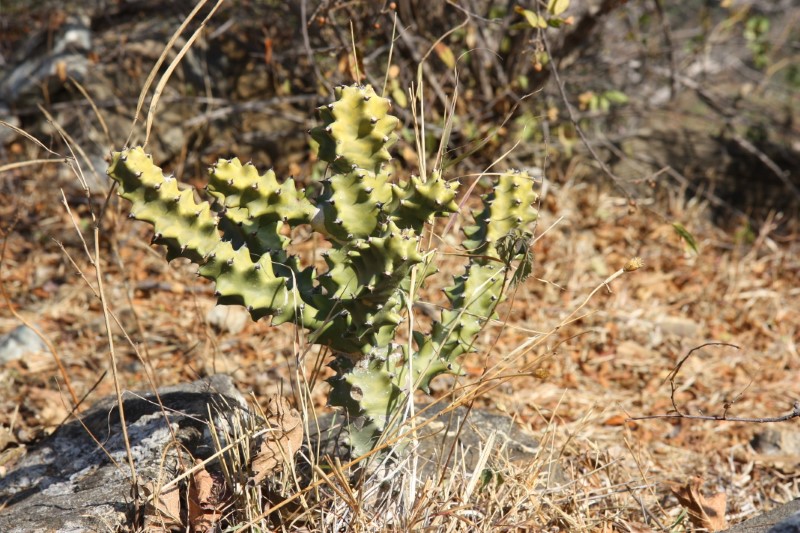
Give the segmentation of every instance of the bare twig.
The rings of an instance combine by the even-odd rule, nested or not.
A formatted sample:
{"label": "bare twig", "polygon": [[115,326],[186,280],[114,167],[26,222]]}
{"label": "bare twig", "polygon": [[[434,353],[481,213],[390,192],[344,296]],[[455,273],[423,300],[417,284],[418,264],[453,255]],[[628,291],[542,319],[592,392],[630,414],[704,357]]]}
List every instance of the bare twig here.
{"label": "bare twig", "polygon": [[[158,103],[163,90],[172,74],[188,51],[205,28],[207,24],[219,8],[224,0],[218,0],[217,2],[199,26],[187,41],[170,64],[162,76],[157,85],[150,103],[146,120],[145,136],[144,145],[148,142]],[[162,55],[166,55],[167,48]],[[204,4],[205,0],[199,3]]]}
{"label": "bare twig", "polygon": [[705,104],[725,121],[726,127],[730,132],[732,140],[742,149],[754,156],[780,180],[795,197],[800,198],[800,189],[793,183],[791,171],[783,169],[771,158],[756,146],[736,132],[734,128],[734,121],[738,115],[732,106],[724,106],[719,103],[720,97],[709,92],[693,79],[676,74],[676,81],[694,91]]}
{"label": "bare twig", "polygon": [[322,74],[319,68],[318,63],[314,57],[314,54],[310,42],[308,27],[314,19],[313,14],[311,19],[307,19],[307,0],[302,0],[300,4],[301,16],[302,21],[301,28],[304,46],[309,62],[313,69],[318,82],[327,89],[327,93],[332,93],[333,89],[327,79]]}
{"label": "bare twig", "polygon": [[725,414],[721,415],[692,415],[681,413],[650,415],[638,417],[633,417],[626,419],[629,421],[636,421],[654,419],[672,419],[679,418],[699,420],[735,422],[752,423],[774,423],[788,421],[796,418],[800,418],[800,401],[795,401],[791,412],[785,415],[773,417],[730,417]]}
{"label": "bare twig", "polygon": [[669,380],[671,388],[671,401],[675,414],[683,416],[684,415],[678,407],[675,400],[675,395],[677,388],[675,380],[683,365],[694,352],[708,346],[723,346],[732,347],[738,350],[740,347],[733,344],[721,342],[708,342],[693,348],[680,360],[678,362],[674,369],[670,372],[665,380]]}
{"label": "bare twig", "polygon": [[62,155],[52,150],[46,146],[39,140],[34,137],[29,133],[18,127],[5,121],[0,120],[0,126],[4,126],[21,135],[37,145],[44,150],[55,156],[59,157],[63,157]]}
{"label": "bare twig", "polygon": [[[772,417],[734,417],[728,416],[729,409],[736,400],[725,402],[723,413],[719,415],[691,415],[680,410],[675,399],[677,388],[675,380],[683,365],[694,352],[709,346],[725,346],[740,349],[738,345],[722,342],[708,342],[693,348],[682,358],[668,375],[665,381],[669,380],[671,388],[671,393],[670,397],[674,412],[664,414],[630,417],[627,421],[635,421],[655,419],[675,419],[680,418],[698,420],[756,423],[773,423],[786,421],[796,418],[800,418],[800,401],[795,401],[791,412],[784,415]],[[736,398],[740,398],[741,392]]]}
{"label": "bare twig", "polygon": [[189,23],[205,4],[208,0],[200,0],[192,11],[186,18],[172,36],[166,45],[164,50],[154,65],[146,80],[139,97],[130,132],[125,144],[126,146],[130,143],[133,136],[135,124],[138,120],[145,101],[146,96],[149,91],[150,87],[167,56],[168,51],[170,50]]}
{"label": "bare twig", "polygon": [[616,175],[600,157],[594,149],[580,126],[574,110],[568,98],[564,85],[554,61],[549,43],[544,32],[541,32],[541,38],[548,55],[551,59],[549,63],[553,76],[564,104],[566,108],[571,122],[586,148],[605,174],[611,179],[615,186],[626,198],[632,206],[635,206],[635,200],[631,194],[623,184],[623,180]]}
{"label": "bare twig", "polygon": [[83,86],[83,85],[71,76],[70,75],[69,79],[81,93],[91,106],[94,113],[104,133],[108,147],[113,145],[107,124],[94,100],[88,92]]}
{"label": "bare twig", "polygon": [[62,164],[67,161],[64,159],[35,159],[31,160],[28,160],[5,164],[6,165],[0,165],[0,173],[6,172],[12,170],[29,166],[49,164],[52,163]]}
{"label": "bare twig", "polygon": [[676,77],[677,71],[677,66],[669,21],[667,16],[663,9],[662,0],[654,0],[655,8],[659,18],[666,46],[666,52],[669,65],[670,98],[674,98],[677,94],[678,84]]}

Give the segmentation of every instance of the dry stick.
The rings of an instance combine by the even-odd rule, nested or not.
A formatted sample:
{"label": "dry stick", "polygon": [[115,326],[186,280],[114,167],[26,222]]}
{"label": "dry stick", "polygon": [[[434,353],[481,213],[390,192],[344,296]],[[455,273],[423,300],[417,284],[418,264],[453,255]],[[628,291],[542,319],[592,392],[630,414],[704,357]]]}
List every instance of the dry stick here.
{"label": "dry stick", "polygon": [[[116,360],[110,323],[109,313],[102,282],[102,272],[100,266],[99,235],[99,223],[93,211],[90,211],[94,227],[94,257],[89,251],[88,246],[80,231],[68,205],[65,194],[62,189],[62,199],[79,236],[88,259],[94,268],[98,285],[97,293],[102,306],[112,366],[112,373],[117,397],[121,428],[126,449],[126,454],[131,470],[131,480],[134,497],[138,499],[138,482],[124,414],[124,406],[116,366]],[[61,136],[70,152],[71,156],[70,161],[76,161],[72,146],[72,139],[68,137],[59,124],[52,120],[46,110],[42,110]],[[75,168],[70,165],[73,171],[79,179],[84,188],[88,198],[91,194],[79,165]]]}
{"label": "dry stick", "polygon": [[584,317],[576,316],[580,310],[584,308],[599,290],[604,287],[610,291],[609,284],[613,281],[626,273],[642,268],[643,264],[640,258],[634,258],[623,267],[600,283],[584,300],[581,304],[556,326],[546,333],[531,339],[518,354],[508,360],[506,365],[495,369],[485,375],[478,383],[466,385],[452,392],[452,395],[461,390],[471,389],[453,403],[457,405],[463,405],[476,397],[487,393],[501,386],[508,381],[521,375],[517,373],[503,376],[503,371],[511,366],[516,361],[565,326]]}
{"label": "dry stick", "polygon": [[117,399],[121,428],[126,449],[128,462],[131,470],[131,481],[134,494],[134,498],[138,498],[138,482],[136,470],[128,434],[124,411],[123,396],[118,376],[115,350],[107,302],[105,296],[102,275],[102,271],[100,266],[99,227],[95,224],[93,233],[94,239],[94,259],[90,259],[95,270],[99,296],[102,308],[108,343],[112,373]]}
{"label": "dry stick", "polygon": [[[366,459],[372,456],[380,453],[385,449],[407,439],[413,433],[425,427],[433,422],[437,419],[450,413],[462,405],[462,403],[451,403],[446,407],[436,416],[423,421],[414,428],[387,440],[383,445],[374,449],[360,457],[341,465],[340,469],[348,469],[356,465]],[[306,493],[316,489],[321,485],[325,484],[325,480],[317,480],[310,484],[301,491],[292,495],[259,515],[243,526],[242,532],[251,528],[260,520],[279,510],[293,501],[298,498],[303,497]],[[444,401],[447,397],[442,397],[434,401],[419,412],[417,416],[421,415],[425,412],[434,407],[439,403]],[[167,484],[164,488],[174,485],[191,474],[191,470],[174,479]],[[217,456],[229,448],[236,445],[236,442],[230,444],[212,456],[203,463],[210,462]]]}
{"label": "dry stick", "polygon": [[726,127],[730,130],[732,138],[741,148],[760,160],[796,197],[800,198],[800,189],[791,181],[791,172],[783,169],[771,158],[765,153],[750,142],[737,133],[733,127],[733,122],[737,115],[733,112],[723,107],[718,103],[719,97],[708,92],[699,84],[690,78],[683,76],[677,76],[676,79],[681,84],[693,90],[707,106],[725,120]]}
{"label": "dry stick", "polygon": [[[113,465],[117,468],[121,468],[119,464],[110,452],[106,448],[103,442],[98,439],[80,416],[75,416],[75,418],[89,436],[106,456]],[[102,375],[88,391],[83,396],[80,401],[81,403],[72,408],[67,416],[64,418],[59,426],[63,425],[70,417],[74,415],[79,405],[83,403],[105,377],[107,371],[104,371]],[[63,403],[63,395],[61,398]]]}
{"label": "dry stick", "polygon": [[671,403],[676,414],[681,415],[683,414],[677,405],[674,397],[677,388],[675,384],[675,380],[683,365],[694,352],[708,346],[723,346],[732,347],[738,350],[740,347],[733,344],[721,342],[708,342],[693,348],[680,360],[672,371],[668,374],[667,379],[669,380],[671,387]]}
{"label": "dry stick", "polygon": [[66,159],[35,159],[33,160],[21,161],[0,166],[0,173],[16,169],[34,165],[42,164],[57,163],[62,164],[66,162]]}
{"label": "dry stick", "polygon": [[[41,338],[53,356],[60,373],[74,404],[73,409],[78,409],[80,404],[65,368],[54,346],[46,336],[36,327],[21,316],[14,308],[5,287],[5,282],[2,276],[2,268],[8,237],[16,223],[14,221],[8,231],[0,230],[3,236],[2,252],[0,252],[0,290],[11,313],[27,327],[31,329],[35,334]],[[6,126],[34,143],[49,153],[59,157],[60,162],[69,164],[70,159],[50,149],[37,139],[27,132],[15,126],[4,121],[0,120],[0,125]],[[14,168],[14,164],[4,166],[4,169]],[[38,160],[44,162],[48,162],[52,160]]]}
{"label": "dry stick", "polygon": [[579,124],[573,108],[569,101],[566,91],[555,64],[545,32],[541,32],[541,38],[544,44],[547,54],[550,59],[549,63],[555,81],[564,104],[567,110],[570,120],[581,139],[584,145],[606,175],[611,178],[615,186],[621,191],[632,206],[635,206],[635,201],[629,191],[624,187],[622,179],[615,175],[607,165],[602,160],[591,145],[588,139]]}
{"label": "dry stick", "polygon": [[[175,437],[173,428],[166,413],[166,409],[161,400],[155,379],[155,373],[151,363],[149,357],[143,357],[136,345],[130,337],[119,319],[113,311],[109,310],[110,316],[121,331],[124,337],[133,349],[138,359],[143,365],[145,369],[145,374],[157,400],[158,404],[164,413],[166,423],[169,430]],[[93,293],[96,298],[101,298],[97,290],[86,277],[82,270],[61,242],[53,240],[57,245],[78,274]],[[76,221],[67,203],[62,190],[62,202],[71,218],[74,227],[84,245],[85,250],[87,246],[79,229]],[[85,400],[85,396],[81,401]],[[89,258],[91,262],[91,256]]]}
{"label": "dry stick", "polygon": [[[289,504],[298,498],[328,482],[330,480],[322,479],[313,482],[299,492],[292,495],[268,509],[247,523],[243,525],[241,531],[246,531],[250,529],[259,521]],[[423,428],[435,420],[436,416],[432,418],[424,421],[413,430],[404,433],[392,439],[386,441],[382,447],[377,447],[363,456],[352,460],[340,466],[340,469],[347,469],[370,457],[379,453],[386,448],[390,447],[407,438],[412,432]],[[450,413],[454,408],[448,407],[441,412],[441,416]],[[437,404],[441,400],[437,400],[423,410],[422,412]],[[170,485],[176,483],[180,478],[185,477],[185,474],[167,484]]]}
{"label": "dry stick", "polygon": [[[247,112],[260,112],[266,114],[271,113],[264,108],[275,107],[284,104],[304,103],[311,102],[315,103],[320,100],[320,96],[316,94],[308,94],[306,95],[280,96],[271,98],[234,103],[223,99],[197,99],[198,103],[205,100],[208,106],[216,105],[223,106],[216,109],[195,115],[181,124],[185,128],[195,127],[211,120],[220,119]],[[306,124],[307,119],[306,115],[284,113],[279,116],[300,124]],[[173,101],[173,98],[162,98],[162,101]]]}
{"label": "dry stick", "polygon": [[674,98],[677,94],[678,84],[676,76],[678,70],[677,65],[669,20],[663,9],[662,0],[653,0],[658,17],[660,21],[663,35],[667,48],[666,52],[669,65],[670,98]]}
{"label": "dry stick", "polygon": [[[119,245],[114,234],[110,239],[110,243],[112,250],[112,254],[122,274],[122,283],[125,289],[126,300],[131,311],[133,319],[143,347],[144,357],[140,354],[138,349],[118,320],[114,317],[118,325],[125,335],[126,339],[131,345],[139,358],[146,367],[150,383],[157,395],[158,383],[147,343],[147,336],[134,303],[134,291],[126,274],[128,271],[119,251]],[[99,218],[101,221],[106,210],[104,205]],[[108,198],[106,204],[108,204]]]}
{"label": "dry stick", "polygon": [[[266,105],[271,105],[271,99],[259,100],[250,100],[236,103],[232,100],[224,97],[192,96],[174,94],[169,96],[162,96],[161,102],[177,104],[182,103],[188,103],[207,106],[211,105],[224,106],[247,106],[251,109],[257,107],[260,102]],[[139,98],[120,98],[95,100],[95,105],[98,109],[111,108],[119,108],[123,106],[135,106]],[[81,101],[56,102],[47,107],[52,112],[64,110],[72,110],[93,107],[87,102]],[[38,115],[39,111],[38,107],[29,106],[25,108],[16,109],[16,115]],[[308,96],[321,99],[320,96],[312,94]],[[308,118],[303,114],[304,119]]]}
{"label": "dry stick", "polygon": [[794,401],[792,410],[789,414],[773,417],[760,417],[756,418],[746,417],[729,417],[727,413],[733,402],[725,402],[723,414],[719,415],[690,415],[680,410],[677,405],[675,399],[675,395],[677,388],[675,384],[675,380],[683,365],[694,352],[708,346],[724,346],[734,348],[738,350],[740,347],[731,343],[719,342],[708,342],[691,349],[677,364],[667,377],[670,383],[671,389],[670,399],[675,412],[666,414],[635,417],[628,418],[627,420],[633,421],[664,418],[681,418],[701,420],[721,421],[755,423],[769,423],[786,421],[800,417],[800,401]]}
{"label": "dry stick", "polygon": [[300,6],[302,24],[301,25],[301,32],[302,34],[304,47],[309,61],[313,68],[315,76],[318,82],[325,87],[328,93],[333,93],[333,88],[326,78],[322,75],[317,62],[314,57],[313,51],[311,47],[309,35],[308,31],[308,27],[314,19],[314,14],[306,23],[307,15],[307,0],[302,0]]}
{"label": "dry stick", "polygon": [[[157,107],[162,91],[175,69],[224,1],[218,0],[214,6],[182,48],[162,76],[154,92],[148,111],[144,144],[148,142]],[[133,134],[133,129],[143,105],[145,96],[168,52],[183,31],[207,0],[201,0],[178,28],[166,46],[147,79],[141,93],[127,143],[128,144]],[[162,409],[170,432],[175,436],[163,405],[155,383],[155,374],[146,371],[149,380],[157,400]],[[120,411],[122,415],[122,401],[116,374],[115,360],[110,329],[107,329],[111,351],[115,386],[117,389]],[[105,304],[101,286],[100,298],[103,303],[103,310],[108,324],[107,308]],[[122,425],[125,436],[126,446],[129,446],[127,435],[127,429],[123,420]],[[99,222],[95,221],[95,238],[97,242],[99,227]],[[144,362],[138,350],[134,346],[137,356]],[[135,470],[133,474],[134,488],[136,485]],[[96,270],[99,276],[99,266],[96,265]],[[128,457],[132,464],[132,457]],[[144,368],[148,368],[147,362]]]}
{"label": "dry stick", "polygon": [[61,154],[55,152],[46,146],[39,140],[34,137],[29,133],[24,130],[5,121],[0,120],[0,125],[4,126],[23,136],[29,140],[36,144],[41,148],[53,155],[64,158]]}
{"label": "dry stick", "polygon": [[89,103],[103,130],[108,146],[112,146],[113,145],[108,127],[95,102],[91,97],[87,90],[76,80],[71,75],[69,79]]}
{"label": "dry stick", "polygon": [[395,12],[394,14],[392,30],[391,43],[387,60],[386,69],[381,94],[382,97],[385,97],[386,87],[388,83],[389,76],[396,38],[397,32],[397,13]]}
{"label": "dry stick", "polygon": [[[81,146],[74,141],[74,140],[45,108],[40,105],[39,109],[45,117],[50,125],[54,127],[71,154],[71,160],[77,162],[76,150],[91,171],[95,176],[98,182],[101,181],[93,163]],[[81,185],[87,198],[91,195],[91,192],[81,167],[78,164],[73,170]]]}
{"label": "dry stick", "polygon": [[635,421],[655,419],[672,419],[679,418],[699,420],[735,422],[752,423],[774,423],[788,421],[796,418],[800,418],[800,401],[794,401],[791,412],[785,415],[770,417],[760,417],[756,418],[744,417],[732,417],[725,415],[703,415],[675,414],[670,414],[650,415],[638,417],[633,417],[626,419],[629,421]]}
{"label": "dry stick", "polygon": [[[476,392],[466,395],[450,403],[436,416],[423,421],[411,429],[392,437],[387,438],[383,444],[360,457],[354,459],[343,465],[343,470],[352,467],[387,448],[392,446],[406,439],[414,433],[427,426],[435,420],[451,413],[479,394],[497,387],[509,379],[513,379],[514,376],[510,376],[498,384],[490,388],[480,389],[482,383],[470,385],[476,387]],[[317,480],[310,484],[301,491],[292,495],[259,515],[243,526],[242,532],[250,529],[260,520],[279,510],[293,501],[324,484],[326,480]],[[599,289],[626,272],[633,271],[629,266],[633,261],[608,278],[593,291],[592,295],[596,293]],[[574,316],[580,308],[584,307],[591,296],[566,319],[542,338],[549,336],[560,328],[568,323],[569,318]],[[447,395],[434,401],[417,413],[417,418],[438,404],[446,400]],[[168,485],[176,483],[189,473],[185,474],[171,481]],[[460,389],[465,389],[469,386],[465,386]],[[459,391],[454,390],[452,394]]]}
{"label": "dry stick", "polygon": [[[424,73],[425,79],[430,85],[442,105],[447,108],[447,98],[445,93],[434,72],[432,72],[428,64],[424,62],[425,58],[420,56],[413,41],[406,30],[401,23],[398,27],[399,30],[398,34],[400,41],[402,41],[414,60],[420,65],[421,73]],[[430,49],[426,54],[430,54]]]}
{"label": "dry stick", "polygon": [[4,260],[8,238],[17,222],[15,221],[8,230],[0,230],[3,238],[3,243],[0,249],[0,289],[7,307],[13,316],[25,326],[32,330],[45,344],[52,355],[73,402],[73,408],[77,409],[80,403],[65,368],[57,351],[52,343],[38,328],[23,317],[16,311],[7,292],[5,284],[5,280],[2,274],[2,268]]}
{"label": "dry stick", "polygon": [[[747,214],[731,205],[717,196],[713,193],[692,184],[689,179],[681,174],[669,165],[663,166],[661,162],[650,156],[639,154],[632,156],[627,155],[606,138],[602,138],[600,141],[611,153],[622,159],[627,158],[634,161],[644,163],[655,166],[662,166],[659,170],[651,173],[643,179],[648,182],[654,181],[663,174],[666,174],[694,194],[703,198],[716,207],[722,208],[729,212],[734,214],[754,226],[756,225]],[[652,209],[649,210],[666,221],[664,216],[656,212]]]}
{"label": "dry stick", "polygon": [[359,67],[359,62],[354,33],[354,27],[352,19],[350,21],[350,31],[351,43],[353,55],[353,72],[350,74],[354,76],[356,84],[361,84],[361,75]]}
{"label": "dry stick", "polygon": [[[437,468],[441,473],[438,481],[437,486],[441,486],[446,477],[446,470],[455,452],[459,438],[463,429],[466,425],[468,417],[472,411],[474,405],[474,401],[478,395],[470,397],[467,401],[466,411],[462,420],[457,429],[457,431],[444,462],[440,459],[437,463]],[[502,268],[502,272],[504,276],[503,287],[507,287],[509,273],[507,268]],[[452,414],[448,419],[445,429],[446,434],[450,432],[450,428],[453,421]],[[499,341],[502,330],[496,336],[494,342],[489,350],[489,354]],[[506,323],[509,315],[507,314],[506,318],[503,322],[503,326]],[[491,315],[497,306],[497,302],[491,313],[486,314]],[[486,367],[484,367],[484,376],[486,372]],[[513,306],[513,297],[511,305]],[[465,312],[462,308],[462,314]],[[516,295],[516,290],[513,294]],[[484,326],[488,323],[487,321]]]}

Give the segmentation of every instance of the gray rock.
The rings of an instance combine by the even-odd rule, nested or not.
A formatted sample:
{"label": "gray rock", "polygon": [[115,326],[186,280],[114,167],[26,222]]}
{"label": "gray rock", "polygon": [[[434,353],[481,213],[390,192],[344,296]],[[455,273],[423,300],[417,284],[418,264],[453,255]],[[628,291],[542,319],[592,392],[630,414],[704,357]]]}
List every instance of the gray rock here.
{"label": "gray rock", "polygon": [[[85,428],[77,421],[68,423],[30,450],[0,483],[0,531],[7,533],[25,533],[35,531],[115,531],[132,522],[130,473],[115,400],[109,399],[99,403],[81,418]],[[178,460],[191,461],[193,457],[203,458],[211,455],[213,448],[206,430],[209,406],[217,406],[220,412],[246,408],[246,403],[229,376],[218,375],[191,383],[160,389],[159,394],[168,414],[169,426],[153,393],[125,393],[124,401],[130,444],[140,482],[162,479],[175,471]],[[181,446],[169,446],[173,434]],[[103,443],[104,452],[96,443]],[[223,418],[214,423],[226,423]],[[87,430],[95,436],[97,442],[90,436]]]}
{"label": "gray rock", "polygon": [[241,332],[251,320],[250,314],[241,306],[216,305],[206,314],[206,320],[219,331],[233,334],[237,334]]}
{"label": "gray rock", "polygon": [[[30,449],[0,482],[0,532],[21,533],[33,531],[118,531],[134,524],[130,473],[115,400],[111,397],[98,403],[83,416],[81,422],[70,422]],[[124,401],[130,444],[140,484],[168,479],[178,471],[178,463],[192,464],[194,458],[207,459],[214,451],[208,430],[208,406],[217,406],[214,424],[223,427],[234,411],[248,407],[229,376],[217,375],[193,383],[159,389],[159,395],[168,415],[168,423],[153,393],[126,393]],[[494,448],[483,468],[500,470],[506,461],[530,461],[536,457],[539,443],[506,416],[478,410],[468,411],[463,407],[440,416],[443,407],[437,406],[420,415],[419,422],[431,422],[418,430],[419,440],[414,456],[418,458],[418,477],[434,477],[446,470],[470,473],[480,467],[479,458],[489,436],[494,433]],[[340,432],[329,415],[322,426],[329,429],[317,433],[324,454],[347,456]],[[171,445],[174,436],[180,446]]]}
{"label": "gray rock", "polygon": [[[492,458],[499,458],[503,461],[531,461],[536,457],[540,443],[530,434],[526,432],[508,416],[477,409],[470,411],[463,407],[457,409],[451,413],[439,416],[442,409],[447,406],[439,404],[422,415],[423,419],[437,418],[421,430],[417,454],[425,460],[422,466],[423,474],[431,475],[435,474],[454,446],[457,452],[454,456],[461,457],[460,466],[471,472],[475,470],[482,451],[492,433],[496,433]],[[488,463],[487,467],[499,466]]]}
{"label": "gray rock", "polygon": [[800,503],[800,499],[796,499],[761,515],[751,518],[728,529],[725,533],[800,533]]}
{"label": "gray rock", "polygon": [[20,325],[13,330],[5,334],[0,336],[0,364],[4,364],[16,360],[23,358],[29,355],[47,350],[47,347],[42,339],[35,332],[32,328],[24,325]]}
{"label": "gray rock", "polygon": [[[89,62],[86,56],[91,49],[91,19],[85,15],[70,15],[54,36],[47,31],[41,31],[31,36],[18,50],[14,57],[18,62],[0,81],[0,98],[7,103],[17,103],[25,99],[40,95],[42,85],[60,84],[59,73],[65,73],[79,80],[83,80],[89,70]],[[52,38],[52,46],[48,46],[48,38]]]}
{"label": "gray rock", "polygon": [[785,519],[770,529],[768,533],[800,533],[800,513],[796,513],[791,516]]}
{"label": "gray rock", "polygon": [[793,428],[778,428],[777,426],[757,433],[751,440],[751,445],[756,452],[765,455],[771,455],[786,454],[800,457],[800,434]]}

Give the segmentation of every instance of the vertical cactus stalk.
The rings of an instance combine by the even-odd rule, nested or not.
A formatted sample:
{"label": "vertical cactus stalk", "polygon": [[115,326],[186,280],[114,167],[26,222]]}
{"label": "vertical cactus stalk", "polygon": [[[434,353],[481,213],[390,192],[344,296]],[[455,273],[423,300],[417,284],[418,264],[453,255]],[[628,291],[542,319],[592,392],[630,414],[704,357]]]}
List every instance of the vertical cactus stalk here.
{"label": "vertical cactus stalk", "polygon": [[[141,147],[114,152],[108,173],[119,185],[119,194],[131,202],[131,217],[154,225],[153,243],[165,245],[168,260],[184,256],[199,266],[198,274],[215,282],[218,303],[243,305],[255,320],[270,315],[273,325],[291,321],[308,330],[310,342],[330,347],[334,355],[329,403],[345,411],[349,443],[354,457],[365,454],[375,447],[392,416],[412,391],[408,384],[428,392],[431,380],[442,373],[460,373],[457,357],[469,351],[477,335],[502,299],[511,259],[526,251],[500,245],[505,237],[536,220],[534,182],[526,173],[510,172],[500,176],[492,192],[483,197],[483,210],[466,230],[465,248],[471,260],[446,294],[451,306],[427,333],[413,331],[414,349],[394,343],[411,287],[413,269],[424,264],[420,240],[426,224],[457,211],[456,190],[439,173],[392,182],[389,160],[398,120],[389,113],[391,103],[368,86],[338,86],[334,102],[319,109],[321,124],[309,132],[319,145],[319,158],[329,164],[319,193],[313,198],[290,178],[280,181],[272,170],[260,175],[251,163],[243,164],[237,159],[220,160],[211,168],[203,201],[199,192],[181,187],[172,176],[165,176]],[[332,244],[324,257],[327,269],[302,268],[298,259],[287,252],[290,240],[284,227],[308,224]]]}

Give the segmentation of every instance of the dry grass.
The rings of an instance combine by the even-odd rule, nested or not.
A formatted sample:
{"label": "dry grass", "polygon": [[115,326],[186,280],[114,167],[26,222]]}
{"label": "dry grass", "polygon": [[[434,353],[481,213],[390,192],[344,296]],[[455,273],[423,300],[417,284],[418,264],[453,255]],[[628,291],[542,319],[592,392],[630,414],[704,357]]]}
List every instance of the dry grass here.
{"label": "dry grass", "polygon": [[[537,240],[535,277],[520,287],[507,311],[507,322],[486,327],[479,352],[466,358],[467,376],[454,387],[468,393],[488,370],[500,368],[507,377],[477,398],[475,403],[509,413],[541,439],[541,458],[529,464],[508,464],[489,446],[485,451],[488,462],[504,481],[485,486],[466,471],[440,482],[415,477],[414,469],[402,464],[387,485],[365,483],[362,492],[345,486],[346,474],[313,474],[316,490],[290,512],[294,524],[313,523],[329,531],[346,522],[356,530],[424,528],[458,531],[499,530],[525,526],[539,530],[604,531],[668,530],[682,519],[682,510],[670,494],[670,486],[700,474],[709,492],[724,491],[729,497],[728,516],[737,520],[798,496],[797,478],[784,457],[759,456],[748,444],[761,425],[672,419],[628,421],[629,417],[666,413],[671,409],[668,373],[690,348],[708,340],[730,342],[742,349],[708,348],[697,353],[685,363],[677,380],[676,402],[687,413],[719,414],[729,401],[731,416],[772,416],[784,413],[800,395],[797,381],[800,267],[797,239],[769,234],[769,226],[750,244],[736,243],[730,235],[708,223],[708,208],[702,202],[668,193],[650,208],[629,215],[626,203],[607,188],[579,180],[551,183],[542,205],[540,229],[561,220]],[[236,335],[210,327],[205,315],[213,305],[212,289],[181,262],[168,267],[147,243],[147,229],[127,222],[115,207],[102,220],[102,269],[109,302],[162,386],[219,371],[232,373],[241,389],[262,398],[281,389],[305,396],[306,409],[324,410],[324,385],[307,386],[319,363],[295,345],[293,331],[255,322]],[[4,220],[20,219],[7,238],[2,280],[16,310],[37,324],[57,347],[78,396],[89,393],[88,402],[112,392],[112,380],[105,376],[107,360],[102,307],[53,240],[60,242],[81,270],[91,271],[66,210],[38,185],[43,176],[15,170],[5,175]],[[64,393],[49,353],[4,365],[3,424],[23,443],[55,428],[66,416]],[[537,334],[562,322],[600,282],[633,255],[642,255],[647,267],[611,284],[590,302],[583,317],[509,363]],[[123,388],[147,387],[145,368],[118,329],[114,332]],[[702,248],[699,256],[688,253],[667,221],[676,219],[691,227]],[[566,471],[568,482],[542,486],[542,467],[553,459]],[[88,236],[86,206],[71,198],[72,209]],[[0,331],[7,332],[19,323],[5,308],[0,319]],[[7,194],[10,176],[29,195]],[[437,395],[449,394],[453,386],[442,379]],[[457,259],[446,259],[446,271],[458,270]],[[427,300],[440,301],[433,286]]]}

